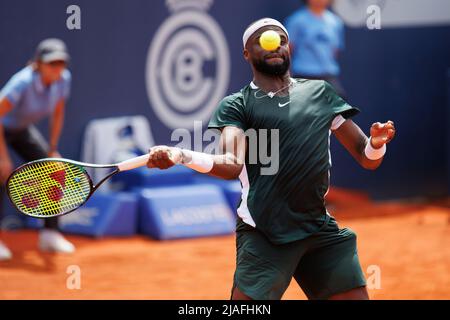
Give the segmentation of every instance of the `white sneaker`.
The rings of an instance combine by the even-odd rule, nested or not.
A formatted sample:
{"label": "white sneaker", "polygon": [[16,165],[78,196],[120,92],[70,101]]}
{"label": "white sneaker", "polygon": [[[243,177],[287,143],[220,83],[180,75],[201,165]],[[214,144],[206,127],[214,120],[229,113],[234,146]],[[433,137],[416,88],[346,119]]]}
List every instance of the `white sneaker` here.
{"label": "white sneaker", "polygon": [[8,247],[2,242],[0,240],[0,261],[4,261],[9,260],[12,258],[12,254]]}
{"label": "white sneaker", "polygon": [[65,253],[74,253],[75,249],[74,245],[63,237],[61,233],[55,230],[47,229],[42,229],[39,234],[39,249],[42,251],[52,252]]}

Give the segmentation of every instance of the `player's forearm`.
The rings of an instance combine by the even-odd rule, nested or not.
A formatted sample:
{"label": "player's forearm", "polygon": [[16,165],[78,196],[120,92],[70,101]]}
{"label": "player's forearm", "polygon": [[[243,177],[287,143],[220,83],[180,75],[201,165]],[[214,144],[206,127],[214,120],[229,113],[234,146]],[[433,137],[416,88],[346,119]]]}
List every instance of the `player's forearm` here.
{"label": "player's forearm", "polygon": [[214,165],[209,175],[224,179],[230,180],[238,178],[243,168],[243,164],[239,164],[237,159],[234,155],[230,154],[225,154],[227,155],[222,155],[214,156]]}
{"label": "player's forearm", "polygon": [[243,164],[234,154],[230,153],[219,155],[212,155],[204,153],[195,152],[188,150],[182,150],[183,156],[181,162],[182,164],[195,170],[199,172],[204,173],[216,177],[229,180],[238,178],[239,175],[242,170]]}
{"label": "player's forearm", "polygon": [[0,121],[0,160],[7,159],[9,159],[9,154],[5,139],[4,134],[4,129],[2,124]]}
{"label": "player's forearm", "polygon": [[61,134],[64,121],[64,106],[62,105],[58,105],[50,120],[50,143],[49,152],[52,152],[57,151],[57,148],[59,140]]}
{"label": "player's forearm", "polygon": [[333,131],[335,135],[340,142],[349,152],[358,163],[364,168],[370,170],[375,170],[381,165],[386,147],[380,144],[379,137],[376,146],[372,145],[369,139],[361,129],[351,120],[346,120],[337,130]]}
{"label": "player's forearm", "polygon": [[362,167],[369,170],[374,170],[378,168],[381,164],[383,160],[383,157],[373,160],[369,159],[367,155],[367,151],[366,150],[368,146],[366,145],[371,142],[370,141],[367,137],[365,137],[360,147],[360,157],[359,162]]}
{"label": "player's forearm", "polygon": [[2,117],[4,117],[7,113],[11,111],[13,107],[12,103],[11,103],[7,98],[0,99],[0,160],[6,159],[10,160],[8,150],[6,143],[4,134],[4,130],[2,122]]}
{"label": "player's forearm", "polygon": [[380,166],[382,162],[382,158],[377,160],[371,160],[366,158],[361,162],[363,163],[360,163],[362,167],[368,170],[375,170]]}

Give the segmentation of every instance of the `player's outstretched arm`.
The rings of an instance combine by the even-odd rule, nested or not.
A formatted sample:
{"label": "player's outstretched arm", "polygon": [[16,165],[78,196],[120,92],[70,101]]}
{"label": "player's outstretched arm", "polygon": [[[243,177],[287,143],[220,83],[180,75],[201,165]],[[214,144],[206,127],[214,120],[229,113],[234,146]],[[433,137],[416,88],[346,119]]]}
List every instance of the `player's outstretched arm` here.
{"label": "player's outstretched arm", "polygon": [[373,170],[379,167],[383,160],[384,155],[386,151],[386,144],[390,142],[395,136],[395,129],[394,124],[391,120],[384,123],[377,122],[373,124],[370,129],[370,138],[368,138],[360,128],[351,120],[346,120],[334,133],[339,142],[343,145],[358,162],[363,167],[366,169]]}
{"label": "player's outstretched arm", "polygon": [[156,146],[150,149],[149,154],[149,160],[146,167],[165,169],[169,168],[176,164],[182,164],[199,172],[225,179],[236,179],[242,170],[245,160],[246,141],[243,130],[236,127],[228,126],[222,129],[219,145],[220,154],[214,155],[174,147],[164,146]]}
{"label": "player's outstretched arm", "polygon": [[13,164],[10,157],[4,135],[4,131],[3,126],[1,119],[9,112],[14,108],[12,104],[7,98],[2,98],[0,101],[0,183],[4,183],[13,169]]}
{"label": "player's outstretched arm", "polygon": [[61,157],[57,149],[58,143],[60,137],[64,122],[65,106],[65,100],[61,99],[57,104],[53,112],[50,117],[49,126],[49,134],[50,132],[49,144],[48,157]]}

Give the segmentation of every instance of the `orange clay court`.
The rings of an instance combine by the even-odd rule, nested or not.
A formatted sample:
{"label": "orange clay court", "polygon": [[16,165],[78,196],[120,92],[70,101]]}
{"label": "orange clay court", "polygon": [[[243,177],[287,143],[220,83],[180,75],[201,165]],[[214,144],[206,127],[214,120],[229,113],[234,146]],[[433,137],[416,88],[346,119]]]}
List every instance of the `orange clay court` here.
{"label": "orange clay court", "polygon": [[[160,242],[145,237],[93,239],[79,236],[68,236],[78,249],[73,256],[56,255],[40,253],[36,248],[37,231],[23,230],[5,233],[3,239],[15,252],[14,260],[0,263],[0,299],[214,299],[229,299],[235,260],[235,248],[234,235]],[[450,207],[446,204],[406,204],[394,203],[374,204],[357,200],[349,207],[336,203],[328,208],[342,226],[349,227],[357,232],[360,259],[368,281],[370,299],[450,299]],[[67,289],[66,282],[69,276],[67,270],[70,265],[79,265],[81,272],[81,289]],[[294,280],[282,299],[305,299]],[[374,288],[377,284],[374,280],[373,266],[380,268],[380,288]]]}

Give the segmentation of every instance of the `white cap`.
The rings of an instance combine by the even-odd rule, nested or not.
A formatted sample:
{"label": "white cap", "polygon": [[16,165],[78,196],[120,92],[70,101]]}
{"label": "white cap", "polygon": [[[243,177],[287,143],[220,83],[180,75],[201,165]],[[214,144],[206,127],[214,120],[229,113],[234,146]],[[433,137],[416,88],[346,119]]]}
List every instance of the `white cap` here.
{"label": "white cap", "polygon": [[276,26],[280,28],[285,32],[289,39],[289,35],[286,28],[277,20],[270,18],[263,18],[259,20],[258,20],[249,26],[245,31],[243,35],[243,46],[245,47],[246,44],[249,38],[258,30],[263,27],[268,26]]}
{"label": "white cap", "polygon": [[40,42],[36,50],[35,56],[35,60],[39,60],[45,63],[60,60],[65,61],[69,61],[70,57],[67,51],[67,48],[65,44],[62,40],[54,38],[50,38],[44,40]]}

